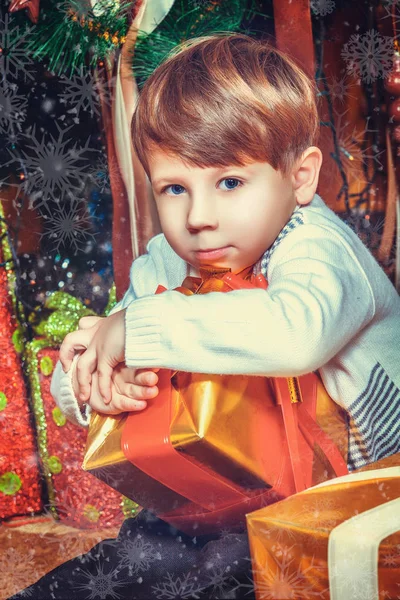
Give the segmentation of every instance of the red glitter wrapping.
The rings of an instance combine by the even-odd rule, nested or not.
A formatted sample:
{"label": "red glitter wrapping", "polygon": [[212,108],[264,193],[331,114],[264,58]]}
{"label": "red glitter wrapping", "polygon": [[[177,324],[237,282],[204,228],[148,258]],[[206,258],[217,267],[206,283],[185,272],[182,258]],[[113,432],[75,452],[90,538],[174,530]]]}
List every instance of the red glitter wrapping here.
{"label": "red glitter wrapping", "polygon": [[13,345],[12,336],[16,328],[16,321],[10,295],[8,291],[6,270],[2,267],[0,274],[0,390],[5,396],[8,403],[4,406],[4,396],[0,414],[0,481],[4,482],[4,474],[11,473],[19,477],[21,484],[20,489],[12,494],[6,494],[0,490],[0,520],[16,515],[23,515],[44,510],[41,498],[41,477],[38,461],[38,455],[33,424],[28,401],[28,396],[23,376],[21,360]]}
{"label": "red glitter wrapping", "polygon": [[[56,424],[52,412],[56,405],[50,393],[51,374],[47,376],[40,372],[40,386],[44,409],[47,431],[47,448],[48,456],[55,456],[61,461],[62,469],[59,473],[52,473],[52,483],[54,491],[56,510],[62,522],[83,529],[93,529],[119,526],[125,518],[121,508],[122,496],[111,488],[88,473],[81,469],[85,447],[87,434],[86,429],[75,425],[68,421],[62,427]],[[38,363],[44,357],[50,357],[55,367],[58,357],[58,350],[48,348],[38,351]]]}

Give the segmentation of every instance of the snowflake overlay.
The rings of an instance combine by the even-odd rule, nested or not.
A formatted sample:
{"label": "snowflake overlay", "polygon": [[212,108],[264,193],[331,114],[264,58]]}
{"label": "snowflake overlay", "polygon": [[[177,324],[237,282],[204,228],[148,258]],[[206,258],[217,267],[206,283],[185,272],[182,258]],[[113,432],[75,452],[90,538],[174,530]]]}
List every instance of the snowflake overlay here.
{"label": "snowflake overlay", "polygon": [[335,2],[332,0],[311,0],[310,6],[312,11],[316,15],[324,17],[328,14],[332,13],[335,7]]}
{"label": "snowflake overlay", "polygon": [[355,74],[367,83],[372,83],[378,78],[386,78],[390,72],[393,61],[393,55],[394,39],[388,36],[382,36],[373,29],[362,35],[358,34],[353,34],[343,48],[341,54],[342,58],[346,61],[348,72]]}
{"label": "snowflake overlay", "polygon": [[69,204],[61,203],[54,209],[52,209],[51,214],[46,214],[42,215],[45,220],[45,232],[41,234],[41,238],[45,237],[53,242],[53,247],[54,251],[59,251],[62,246],[69,250],[74,250],[74,255],[83,250],[87,243],[90,239],[95,240],[95,234],[90,231],[90,222],[84,201]]}
{"label": "snowflake overlay", "polygon": [[191,3],[194,7],[199,8],[204,8],[211,5],[212,4],[211,0],[190,0]]}
{"label": "snowflake overlay", "polygon": [[34,76],[32,72],[33,61],[29,56],[26,49],[26,42],[33,30],[34,29],[28,25],[24,31],[20,31],[20,26],[12,26],[13,18],[6,12],[4,18],[0,11],[0,46],[2,50],[0,54],[0,72],[3,77],[8,77],[19,78],[22,74],[24,81],[29,80],[34,81]]}
{"label": "snowflake overlay", "polygon": [[[370,596],[365,589],[363,585],[360,586],[358,581],[357,586],[352,575],[352,569],[348,565],[345,569],[343,564],[339,565],[334,564],[333,568],[329,571],[330,580],[336,582],[336,586],[338,590],[338,597],[341,598],[350,597],[355,600],[376,600],[376,595]],[[375,575],[375,570],[370,565],[368,558],[360,559],[357,566],[357,570],[363,572],[363,581],[368,581]],[[351,566],[355,563],[349,561]]]}
{"label": "snowflake overlay", "polygon": [[60,81],[66,86],[61,99],[62,103],[73,106],[68,112],[73,112],[78,115],[82,110],[90,112],[91,116],[95,115],[99,117],[101,113],[100,108],[100,93],[98,85],[92,71],[82,68],[76,71],[69,77],[63,76]]}
{"label": "snowflake overlay", "polygon": [[0,133],[7,133],[13,125],[20,123],[24,120],[26,115],[27,99],[16,93],[17,86],[13,84],[8,85],[3,82],[0,86]]}
{"label": "snowflake overlay", "polygon": [[126,580],[120,580],[118,568],[112,569],[107,573],[105,572],[107,569],[103,563],[99,562],[96,566],[96,573],[94,574],[88,571],[79,569],[79,576],[85,580],[81,583],[76,583],[74,587],[78,590],[86,591],[88,593],[87,600],[96,600],[97,598],[100,600],[117,600],[122,597],[118,592],[116,588],[127,585],[128,581]]}
{"label": "snowflake overlay", "polygon": [[[32,152],[21,150],[27,175],[20,184],[10,184],[18,189],[18,196],[20,191],[24,192],[30,198],[29,208],[38,208],[46,205],[49,200],[59,197],[66,197],[72,200],[76,200],[76,196],[82,192],[90,177],[88,170],[88,160],[84,154],[93,150],[89,148],[89,137],[83,148],[78,148],[76,143],[65,137],[70,128],[62,130],[57,126],[59,133],[57,139],[48,133],[47,140],[44,133],[40,142],[36,137],[34,127],[29,138],[31,144],[25,147]],[[6,164],[16,161],[17,157],[12,150],[8,151],[14,158]]]}
{"label": "snowflake overlay", "polygon": [[91,171],[91,177],[93,180],[100,193],[111,194],[111,182],[114,178],[118,179],[121,178],[121,172],[117,157],[114,155],[110,157],[110,160],[107,160],[106,151],[100,153],[98,162],[95,163]]}
{"label": "snowflake overlay", "polygon": [[[384,150],[372,144],[366,147],[363,140],[368,140],[371,134],[377,132],[370,128],[370,116],[366,120],[366,126],[363,130],[354,126],[350,130],[350,122],[346,117],[349,109],[341,112],[334,110],[335,116],[334,123],[341,162],[348,178],[350,184],[358,184],[361,186],[365,185],[364,165],[375,164],[378,170],[382,170],[383,166],[380,160]],[[330,161],[331,168],[336,170],[337,166],[335,161]]]}
{"label": "snowflake overlay", "polygon": [[89,17],[93,17],[93,11],[92,7],[91,0],[67,0],[60,4],[60,7],[66,15],[67,17],[73,12],[77,16],[78,20],[85,19]]}
{"label": "snowflake overlay", "polygon": [[[8,594],[14,594],[26,586],[27,572],[32,581],[38,578],[39,574],[36,572],[35,561],[34,563],[35,550],[27,548],[24,552],[20,552],[16,549],[11,547],[1,551],[0,564],[1,573],[7,573],[10,575],[10,579],[6,584],[6,595],[8,598]],[[29,597],[27,593],[25,597]]]}
{"label": "snowflake overlay", "polygon": [[236,598],[235,592],[240,586],[238,581],[230,572],[230,567],[225,568],[221,567],[213,567],[207,575],[207,582],[205,586],[206,588],[211,587],[210,594],[210,598]]}
{"label": "snowflake overlay", "polygon": [[199,595],[205,587],[199,585],[196,577],[189,573],[181,577],[175,577],[169,573],[167,573],[160,585],[152,586],[156,598],[168,600],[191,600],[200,598]]}
{"label": "snowflake overlay", "polygon": [[327,82],[330,94],[333,100],[336,100],[338,103],[343,104],[351,98],[355,99],[355,96],[349,93],[349,86],[347,81],[348,77],[346,73],[343,77],[339,78],[331,76]]}
{"label": "snowflake overlay", "polygon": [[386,13],[386,15],[380,18],[383,20],[387,18],[388,18],[397,25],[400,21],[400,17],[397,10],[393,11],[393,8],[399,6],[399,0],[386,0],[380,4]]}
{"label": "snowflake overlay", "polygon": [[154,547],[151,543],[145,541],[139,533],[132,539],[123,539],[117,554],[121,557],[120,568],[128,567],[130,576],[139,574],[141,572],[145,572],[149,567],[151,562],[155,560],[161,560],[161,554]]}
{"label": "snowflake overlay", "polygon": [[[287,551],[282,554],[282,558],[274,557],[276,568],[272,568],[267,564],[263,567],[259,565],[254,569],[255,579],[254,586],[259,600],[275,600],[279,598],[284,599],[309,600],[326,597],[327,590],[316,591],[313,583],[313,578],[308,579],[308,573],[312,574],[316,567],[312,558],[306,568],[302,569],[300,565],[296,566],[288,548]],[[257,573],[261,578],[257,582]]]}

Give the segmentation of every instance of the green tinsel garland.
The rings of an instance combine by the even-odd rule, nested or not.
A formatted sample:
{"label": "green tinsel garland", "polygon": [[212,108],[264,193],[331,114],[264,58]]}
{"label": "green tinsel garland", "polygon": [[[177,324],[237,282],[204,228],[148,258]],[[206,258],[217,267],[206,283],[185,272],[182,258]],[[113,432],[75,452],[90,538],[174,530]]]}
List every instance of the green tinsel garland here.
{"label": "green tinsel garland", "polygon": [[256,32],[242,26],[243,21],[250,23],[256,15],[271,19],[271,15],[259,12],[255,9],[259,4],[259,0],[228,0],[220,0],[194,4],[193,0],[176,0],[170,11],[156,29],[150,35],[139,31],[137,40],[132,59],[132,67],[139,89],[143,86],[146,80],[161,63],[175,46],[188,39],[200,36],[210,35],[219,32],[236,32],[245,33],[250,36],[255,36]]}
{"label": "green tinsel garland", "polygon": [[93,66],[106,57],[123,43],[128,29],[128,10],[130,2],[114,0],[100,0],[94,9],[88,8],[84,0],[65,0],[61,2],[48,1],[41,3],[41,9],[39,22],[33,29],[27,41],[26,50],[34,59],[49,60],[48,69],[59,75],[73,71],[89,64]]}

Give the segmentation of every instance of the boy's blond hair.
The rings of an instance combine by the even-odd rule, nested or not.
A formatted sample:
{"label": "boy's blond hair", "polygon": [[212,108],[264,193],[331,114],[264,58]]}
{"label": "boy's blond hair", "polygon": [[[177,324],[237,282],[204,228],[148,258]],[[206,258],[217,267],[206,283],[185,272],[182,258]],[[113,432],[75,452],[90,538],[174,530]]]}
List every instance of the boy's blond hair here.
{"label": "boy's blond hair", "polygon": [[309,146],[316,145],[319,137],[319,121],[316,85],[293,60],[270,44],[240,33],[222,32],[190,39],[175,47],[144,83],[132,120],[132,132],[134,148],[149,178],[148,154],[154,148],[173,155],[189,165],[200,167],[225,167],[233,165],[243,166],[250,162],[267,162],[284,176],[288,175],[301,155]]}

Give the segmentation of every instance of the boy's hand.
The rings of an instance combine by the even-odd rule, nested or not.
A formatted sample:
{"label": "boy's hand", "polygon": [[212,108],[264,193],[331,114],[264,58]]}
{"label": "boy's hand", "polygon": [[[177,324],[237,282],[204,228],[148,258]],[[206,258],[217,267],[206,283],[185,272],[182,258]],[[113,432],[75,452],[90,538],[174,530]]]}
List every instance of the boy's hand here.
{"label": "boy's hand", "polygon": [[[128,411],[139,411],[144,409],[147,405],[146,401],[157,396],[159,391],[156,385],[158,382],[158,377],[156,374],[160,369],[138,369],[127,367],[122,362],[113,370],[111,389],[111,403],[105,404],[99,392],[97,372],[93,374],[90,397],[87,403],[96,411],[105,414],[117,414]],[[72,384],[75,395],[78,399],[79,390],[76,375],[76,369],[74,369],[72,376]]]}
{"label": "boy's hand", "polygon": [[120,363],[124,363],[125,347],[125,308],[103,319],[101,323],[95,326],[97,328],[93,337],[86,350],[78,359],[76,368],[77,372],[77,379],[79,387],[79,399],[84,402],[87,401],[90,395],[90,387],[93,373],[97,371],[99,391],[106,404],[111,401],[111,379],[114,368]]}
{"label": "boy's hand", "polygon": [[[158,395],[158,389],[156,385],[159,377],[155,374],[160,370],[158,368],[153,370],[147,369],[138,369],[127,367],[121,362],[114,370],[112,375],[111,396],[111,402],[106,407],[107,412],[111,409],[119,412],[135,410],[143,410],[147,405],[146,400],[154,398]],[[102,408],[99,408],[99,412],[104,412],[104,403],[101,398]]]}
{"label": "boy's hand", "polygon": [[94,316],[90,316],[86,317],[82,317],[79,321],[79,330],[69,333],[64,339],[60,349],[59,356],[64,372],[68,372],[75,354],[87,348],[92,340],[101,322],[105,318]]}

